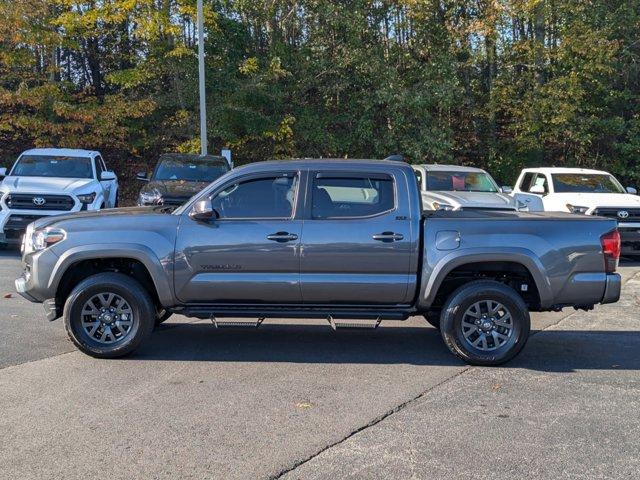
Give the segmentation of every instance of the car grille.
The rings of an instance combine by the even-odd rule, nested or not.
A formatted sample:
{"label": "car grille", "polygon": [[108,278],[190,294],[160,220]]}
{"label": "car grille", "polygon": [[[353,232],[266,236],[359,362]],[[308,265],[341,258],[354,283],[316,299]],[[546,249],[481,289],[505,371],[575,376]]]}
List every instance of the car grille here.
{"label": "car grille", "polygon": [[185,203],[190,197],[167,196],[163,196],[162,203],[163,205],[170,206],[179,206]]}
{"label": "car grille", "polygon": [[37,220],[43,216],[37,215],[12,215],[8,218],[4,228],[5,235],[7,239],[18,239],[24,232],[28,224]]}
{"label": "car grille", "polygon": [[[640,208],[608,207],[601,207],[595,209],[593,214],[610,218],[614,218],[619,221],[624,222],[636,222],[640,221]],[[624,217],[624,218],[620,216],[619,212],[627,212],[628,216]]]}
{"label": "car grille", "polygon": [[65,195],[49,195],[27,194],[9,194],[5,199],[6,206],[11,209],[34,210],[42,210],[69,211],[74,207],[75,203],[72,197]]}

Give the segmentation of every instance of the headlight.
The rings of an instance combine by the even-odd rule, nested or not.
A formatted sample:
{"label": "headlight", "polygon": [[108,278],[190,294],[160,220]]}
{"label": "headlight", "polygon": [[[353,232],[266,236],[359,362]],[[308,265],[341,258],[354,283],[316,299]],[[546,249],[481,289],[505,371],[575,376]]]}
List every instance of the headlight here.
{"label": "headlight", "polygon": [[50,246],[63,240],[66,238],[66,233],[63,229],[48,227],[46,228],[37,230],[33,232],[32,239],[31,243],[34,251],[39,251],[47,248]]}
{"label": "headlight", "polygon": [[139,196],[138,203],[141,205],[158,205],[162,203],[163,199],[162,194],[156,189],[146,192],[141,192]]}
{"label": "headlight", "polygon": [[455,208],[451,205],[441,203],[437,202],[432,202],[431,207],[435,210],[451,211]]}
{"label": "headlight", "polygon": [[575,206],[570,204],[566,204],[567,209],[572,213],[579,214],[586,214],[586,213],[589,209],[589,207],[581,206]]}
{"label": "headlight", "polygon": [[82,204],[89,204],[93,203],[96,197],[96,192],[91,192],[93,193],[86,194],[82,194],[77,196],[79,200]]}

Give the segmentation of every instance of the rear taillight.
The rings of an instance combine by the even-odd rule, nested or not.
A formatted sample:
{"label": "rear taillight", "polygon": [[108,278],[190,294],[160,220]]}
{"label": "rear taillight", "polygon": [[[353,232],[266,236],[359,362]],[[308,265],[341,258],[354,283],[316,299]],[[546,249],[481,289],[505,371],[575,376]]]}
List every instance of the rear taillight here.
{"label": "rear taillight", "polygon": [[603,252],[605,264],[605,269],[606,273],[612,273],[616,271],[621,251],[621,239],[618,230],[616,229],[601,236],[601,244]]}

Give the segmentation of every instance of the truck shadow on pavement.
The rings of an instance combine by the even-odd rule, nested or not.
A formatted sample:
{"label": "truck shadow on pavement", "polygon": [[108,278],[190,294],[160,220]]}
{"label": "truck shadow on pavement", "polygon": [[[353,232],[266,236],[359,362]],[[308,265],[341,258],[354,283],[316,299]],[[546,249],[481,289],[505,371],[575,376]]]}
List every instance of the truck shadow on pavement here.
{"label": "truck shadow on pavement", "polygon": [[[445,346],[438,331],[429,327],[382,327],[376,331],[348,330],[335,332],[321,325],[265,325],[257,329],[215,329],[212,325],[200,323],[163,326],[137,353],[129,358],[133,360],[238,362],[282,362],[306,364],[311,363],[407,364],[423,366],[464,366],[463,362],[454,357]],[[640,331],[591,331],[548,330],[534,332],[523,352],[504,367],[549,372],[571,372],[584,369],[595,370],[640,370]]]}

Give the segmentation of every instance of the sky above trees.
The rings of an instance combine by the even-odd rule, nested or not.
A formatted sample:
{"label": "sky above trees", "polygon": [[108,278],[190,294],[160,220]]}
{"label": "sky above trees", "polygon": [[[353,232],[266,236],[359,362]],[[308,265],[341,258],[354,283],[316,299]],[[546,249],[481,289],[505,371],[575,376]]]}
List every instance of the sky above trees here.
{"label": "sky above trees", "polygon": [[[471,164],[487,168],[503,182],[512,182],[521,166],[544,165],[597,167],[612,170],[630,183],[640,184],[640,2],[636,0],[423,0],[378,1],[276,0],[205,1],[208,135],[212,151],[230,147],[238,163],[289,157],[353,157],[380,158],[399,152],[415,163],[431,162]],[[160,152],[198,151],[197,31],[195,27],[195,0],[7,0],[0,2],[0,158],[5,167],[22,150],[36,145],[99,149],[114,161],[117,170],[154,162]]]}

